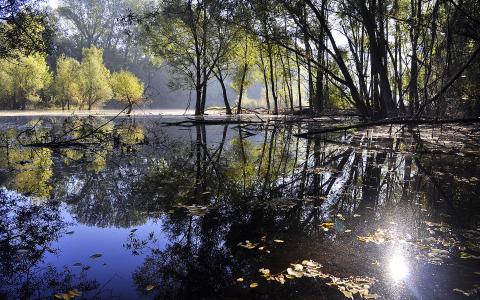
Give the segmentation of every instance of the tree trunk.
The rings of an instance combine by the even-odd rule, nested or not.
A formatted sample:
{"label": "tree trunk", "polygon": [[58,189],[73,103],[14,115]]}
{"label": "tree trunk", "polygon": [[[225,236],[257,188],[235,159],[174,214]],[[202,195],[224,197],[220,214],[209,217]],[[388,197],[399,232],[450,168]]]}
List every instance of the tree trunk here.
{"label": "tree trunk", "polygon": [[238,103],[237,110],[237,114],[241,114],[242,101],[244,90],[244,86],[247,70],[248,72],[248,65],[246,62],[244,65],[241,82],[240,87]]}
{"label": "tree trunk", "polygon": [[220,84],[222,89],[224,104],[225,104],[226,112],[227,115],[232,115],[231,107],[230,106],[228,101],[228,97],[226,87],[224,81],[223,74],[222,74],[220,69],[219,68],[215,74],[214,72],[214,76],[216,77]]}

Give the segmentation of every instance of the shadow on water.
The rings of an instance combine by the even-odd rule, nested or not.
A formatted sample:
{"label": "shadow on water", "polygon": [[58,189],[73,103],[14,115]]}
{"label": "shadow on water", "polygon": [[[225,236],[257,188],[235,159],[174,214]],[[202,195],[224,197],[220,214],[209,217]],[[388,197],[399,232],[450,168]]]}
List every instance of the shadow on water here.
{"label": "shadow on water", "polygon": [[159,118],[124,118],[103,127],[78,145],[57,148],[21,147],[18,142],[53,140],[60,136],[79,137],[104,123],[104,118],[3,118],[0,152],[0,243],[1,293],[7,298],[38,298],[56,296],[60,298],[155,298],[159,299],[272,298],[322,299],[363,298],[451,299],[477,295],[480,281],[479,171],[478,133],[463,127],[380,128],[326,134],[313,139],[301,139],[294,136],[312,125],[300,123],[280,124],[276,123],[179,127],[162,127]]}

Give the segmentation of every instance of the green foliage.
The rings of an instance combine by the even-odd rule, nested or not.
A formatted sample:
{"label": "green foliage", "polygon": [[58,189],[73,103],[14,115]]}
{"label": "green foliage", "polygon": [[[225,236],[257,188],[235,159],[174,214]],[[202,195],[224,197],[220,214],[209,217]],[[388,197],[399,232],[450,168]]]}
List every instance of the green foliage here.
{"label": "green foliage", "polygon": [[231,87],[236,91],[239,92],[243,83],[243,89],[244,91],[258,79],[258,71],[255,67],[259,55],[258,48],[258,42],[251,36],[245,34],[232,45],[230,53],[230,59],[232,62],[234,71],[233,72]]}
{"label": "green foliage", "polygon": [[50,46],[53,32],[52,27],[47,16],[43,13],[32,9],[35,1],[24,1],[9,1],[9,5],[3,6],[3,1],[0,5],[1,9],[0,14],[0,38],[0,58],[11,57],[17,57],[18,54],[29,55],[35,53],[46,53],[50,50]]}
{"label": "green foliage", "polygon": [[63,110],[66,105],[69,109],[71,104],[75,104],[79,101],[81,93],[80,88],[78,81],[80,74],[80,63],[76,60],[69,57],[61,56],[57,62],[57,67],[55,80],[54,85],[55,98],[59,103]]}
{"label": "green foliage", "polygon": [[111,98],[112,96],[112,90],[109,83],[110,71],[103,65],[103,50],[94,47],[86,48],[82,51],[83,56],[79,74],[80,93],[81,101],[81,106],[87,106],[88,110],[92,109],[94,105],[97,105]]}
{"label": "green foliage", "polygon": [[112,74],[110,81],[111,86],[113,93],[115,99],[120,101],[123,103],[131,105],[135,104],[141,101],[144,91],[144,84],[132,73],[128,71],[121,71]]}
{"label": "green foliage", "polygon": [[17,60],[4,59],[0,60],[1,69],[0,74],[1,84],[0,99],[3,103],[3,107],[8,108],[26,108],[27,105],[36,103],[41,100],[40,93],[48,87],[52,78],[44,56],[37,54],[26,56],[21,54],[17,54],[18,56]]}

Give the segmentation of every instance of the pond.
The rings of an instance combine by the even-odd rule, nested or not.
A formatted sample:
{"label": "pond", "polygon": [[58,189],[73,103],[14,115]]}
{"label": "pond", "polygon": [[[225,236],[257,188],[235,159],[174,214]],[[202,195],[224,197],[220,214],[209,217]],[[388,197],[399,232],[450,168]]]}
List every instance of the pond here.
{"label": "pond", "polygon": [[304,138],[296,135],[323,124],[321,120],[281,122],[275,119],[249,123],[221,124],[182,123],[185,117],[134,116],[117,118],[110,123],[107,116],[87,117],[37,116],[0,116],[0,299],[154,299],[236,299],[243,298],[282,299],[447,299],[478,298],[480,290],[480,132],[474,128],[453,126],[387,127],[335,132]]}

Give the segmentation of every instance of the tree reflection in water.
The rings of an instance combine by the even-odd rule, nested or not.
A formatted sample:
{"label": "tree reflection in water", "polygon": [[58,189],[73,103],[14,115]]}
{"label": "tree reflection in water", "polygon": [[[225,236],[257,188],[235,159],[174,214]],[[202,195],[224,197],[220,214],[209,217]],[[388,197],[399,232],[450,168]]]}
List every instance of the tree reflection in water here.
{"label": "tree reflection in water", "polygon": [[73,289],[90,290],[96,287],[96,282],[86,280],[85,274],[75,275],[67,268],[59,270],[52,266],[40,266],[46,252],[55,253],[59,250],[51,247],[52,242],[59,238],[67,224],[62,221],[58,208],[59,202],[34,203],[28,198],[2,188],[0,193],[0,298],[7,295],[11,298],[26,299],[32,298],[36,299],[52,295],[56,291],[68,291]]}
{"label": "tree reflection in water", "polygon": [[[394,281],[401,279],[412,283],[399,291],[396,285],[385,281],[377,282],[378,290],[407,297],[422,295],[428,297],[452,292],[448,288],[441,286],[432,288],[429,275],[422,278],[427,268],[419,268],[409,279],[406,258],[397,253],[388,254],[393,246],[410,252],[408,259],[418,266],[415,256],[425,265],[422,256],[437,258],[438,248],[455,256],[463,246],[443,240],[424,223],[429,220],[442,221],[461,228],[468,228],[475,223],[478,204],[472,191],[478,189],[476,162],[478,156],[462,159],[445,153],[441,161],[432,154],[433,150],[425,148],[410,152],[416,141],[406,135],[402,138],[394,138],[382,132],[367,131],[362,134],[336,134],[309,141],[295,139],[292,133],[297,130],[296,125],[265,130],[263,142],[254,142],[243,136],[250,130],[239,128],[226,149],[224,139],[217,148],[207,146],[204,127],[196,126],[196,138],[191,145],[168,153],[158,166],[150,168],[143,185],[138,188],[138,196],[151,199],[146,212],[156,211],[162,219],[162,232],[168,233],[169,244],[163,249],[148,241],[139,242],[134,235],[127,247],[137,252],[147,247],[151,253],[133,276],[140,290],[154,286],[159,298],[228,298],[252,292],[241,288],[261,280],[258,270],[267,267],[279,273],[293,263],[298,263],[305,259],[314,259],[337,276],[369,276],[388,279],[387,273],[394,273]],[[295,297],[339,297],[331,289],[323,288],[309,280],[282,285],[264,281],[254,291],[259,294]],[[394,233],[398,238],[392,246],[379,247],[361,243],[355,236],[368,236],[378,229],[388,232],[379,244],[392,240]],[[251,251],[237,245],[247,240],[258,245]],[[449,182],[449,177],[474,178],[461,184]],[[451,184],[448,192],[444,191],[439,181]],[[435,176],[432,170],[449,168]],[[235,281],[239,276],[246,279],[242,284]],[[332,229],[322,224],[334,223]],[[476,247],[470,247],[470,251],[478,251]],[[275,243],[279,239],[286,243]],[[463,218],[454,218],[461,214]]]}
{"label": "tree reflection in water", "polygon": [[[478,222],[479,162],[477,144],[466,136],[452,135],[452,128],[439,131],[424,127],[416,131],[378,128],[356,132],[331,133],[306,140],[294,135],[309,128],[309,124],[288,123],[281,126],[274,122],[261,125],[236,125],[206,126],[198,124],[190,128],[164,129],[155,121],[126,118],[90,138],[90,147],[71,147],[42,151],[53,163],[46,164],[51,175],[41,177],[48,193],[37,195],[66,203],[68,212],[76,217],[78,223],[104,228],[111,227],[127,228],[140,227],[150,220],[158,221],[158,230],[145,238],[132,230],[124,246],[134,255],[145,255],[144,262],[132,273],[138,292],[161,298],[239,298],[256,296],[266,298],[342,298],[341,284],[327,286],[334,275],[348,282],[350,276],[373,277],[377,279],[370,292],[393,297],[451,298],[459,295],[451,290],[458,287],[467,292],[475,283],[474,271],[479,267],[477,260],[468,258],[480,256]],[[286,269],[305,260],[312,260],[323,265],[324,279],[290,275]],[[261,277],[260,268],[268,268],[271,274],[294,276],[283,284]],[[16,162],[10,159],[1,166],[23,172]],[[5,185],[25,194],[39,189],[23,189],[12,184]],[[62,125],[81,128],[85,126],[80,120]],[[18,182],[10,175],[4,175],[6,183]],[[61,129],[53,125],[49,136]],[[250,283],[259,283],[257,288],[249,288]],[[449,140],[447,147],[438,141]],[[460,152],[455,146],[464,145]]]}

